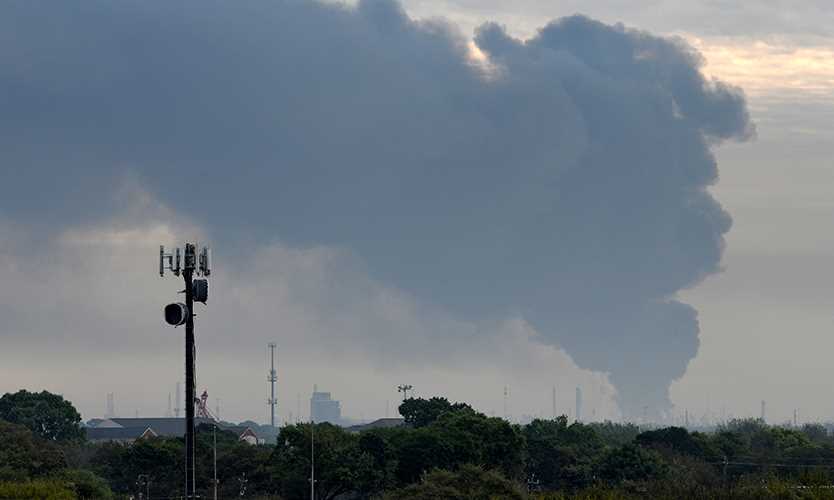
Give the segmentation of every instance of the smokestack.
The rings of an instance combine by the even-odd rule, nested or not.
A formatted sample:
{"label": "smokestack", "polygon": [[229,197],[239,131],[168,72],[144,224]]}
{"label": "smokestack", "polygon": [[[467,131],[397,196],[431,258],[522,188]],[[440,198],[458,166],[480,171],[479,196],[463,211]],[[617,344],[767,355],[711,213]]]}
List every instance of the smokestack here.
{"label": "smokestack", "polygon": [[556,399],[556,386],[554,385],[552,389],[552,418],[555,420],[557,416]]}
{"label": "smokestack", "polygon": [[180,412],[183,409],[181,403],[181,394],[180,383],[178,382],[176,383],[175,398],[175,402],[174,413],[176,418],[179,418]]}
{"label": "smokestack", "polygon": [[581,388],[577,386],[576,390],[575,411],[575,421],[580,423],[581,419],[582,399],[582,395]]}
{"label": "smokestack", "polygon": [[763,399],[761,402],[761,414],[760,418],[762,422],[766,422],[766,403]]}

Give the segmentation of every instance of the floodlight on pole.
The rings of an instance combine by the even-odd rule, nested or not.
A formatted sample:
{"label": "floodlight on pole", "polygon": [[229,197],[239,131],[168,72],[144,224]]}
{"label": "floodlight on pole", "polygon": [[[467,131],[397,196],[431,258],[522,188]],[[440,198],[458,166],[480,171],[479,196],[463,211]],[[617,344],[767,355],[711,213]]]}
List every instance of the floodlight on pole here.
{"label": "floodlight on pole", "polygon": [[[195,449],[195,374],[194,301],[206,304],[208,297],[208,281],[204,278],[210,276],[210,250],[204,246],[198,253],[196,244],[186,243],[182,252],[179,247],[172,253],[166,253],[164,246],[160,246],[159,257],[159,276],[164,276],[167,269],[177,276],[183,275],[185,286],[185,303],[172,303],[164,308],[166,323],[176,326],[185,324],[185,373],[186,385],[185,412],[186,416],[185,437],[186,445],[185,450],[186,456],[185,499],[196,498]],[[203,278],[194,279],[195,275]]]}
{"label": "floodlight on pole", "polygon": [[399,385],[398,388],[398,392],[402,392],[403,394],[403,401],[404,401],[408,398],[407,393],[408,395],[408,391],[412,391],[414,386],[410,385],[405,384],[407,385]]}

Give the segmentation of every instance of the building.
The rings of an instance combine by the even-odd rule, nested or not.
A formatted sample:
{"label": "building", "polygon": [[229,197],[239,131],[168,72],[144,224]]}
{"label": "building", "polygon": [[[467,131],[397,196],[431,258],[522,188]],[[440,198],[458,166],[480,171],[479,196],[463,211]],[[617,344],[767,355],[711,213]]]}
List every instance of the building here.
{"label": "building", "polygon": [[399,427],[404,425],[404,418],[382,418],[372,422],[346,427],[345,430],[352,433],[358,433],[374,429],[378,429]]}
{"label": "building", "polygon": [[310,410],[311,420],[318,423],[327,422],[336,425],[341,424],[341,411],[340,402],[332,399],[330,392],[319,392],[315,387],[310,400]]}
{"label": "building", "polygon": [[[96,426],[86,428],[87,439],[93,442],[119,442],[128,444],[140,439],[156,437],[182,437],[185,433],[185,418],[172,418],[113,418],[101,420]],[[225,431],[234,432],[240,440],[252,444],[258,444],[263,442],[251,427],[245,426],[233,426],[217,423],[218,427]],[[215,421],[204,418],[195,418],[195,427],[204,424],[214,425]]]}

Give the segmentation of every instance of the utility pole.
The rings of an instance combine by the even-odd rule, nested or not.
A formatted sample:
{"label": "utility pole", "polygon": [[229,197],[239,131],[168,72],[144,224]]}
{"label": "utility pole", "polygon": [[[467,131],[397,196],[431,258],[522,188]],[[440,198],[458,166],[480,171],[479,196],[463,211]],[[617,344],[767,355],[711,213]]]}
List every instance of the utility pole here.
{"label": "utility pole", "polygon": [[275,428],[275,412],[277,403],[275,391],[275,385],[277,381],[277,373],[275,367],[275,351],[276,345],[274,342],[270,342],[268,346],[270,350],[271,366],[268,377],[271,387],[271,396],[267,403],[270,405],[270,417],[271,427]]}
{"label": "utility pole", "polygon": [[186,499],[193,497],[196,491],[195,462],[196,463],[194,414],[195,390],[195,348],[193,302],[193,266],[189,266],[189,255],[193,263],[194,246],[186,243],[185,252],[185,270],[183,274],[185,285],[185,292],[187,315],[185,329],[185,346],[186,408]]}
{"label": "utility pole", "polygon": [[165,320],[173,326],[185,325],[185,411],[186,415],[185,442],[185,463],[186,467],[185,484],[185,499],[196,498],[195,449],[195,367],[194,300],[206,303],[208,292],[208,281],[204,279],[194,280],[194,275],[208,277],[210,273],[208,248],[204,248],[198,253],[195,244],[185,243],[182,264],[180,251],[177,247],[174,254],[166,254],[163,246],[160,246],[160,257],[159,268],[160,276],[164,276],[165,270],[171,270],[175,276],[182,275],[184,282],[185,303],[173,303],[165,307]]}

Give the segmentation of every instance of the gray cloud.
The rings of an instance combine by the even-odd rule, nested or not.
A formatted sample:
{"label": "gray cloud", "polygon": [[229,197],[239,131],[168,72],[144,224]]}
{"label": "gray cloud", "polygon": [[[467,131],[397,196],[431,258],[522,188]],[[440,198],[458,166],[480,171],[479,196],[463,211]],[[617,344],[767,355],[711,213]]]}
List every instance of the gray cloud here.
{"label": "gray cloud", "polygon": [[354,9],[308,2],[198,3],[95,2],[42,6],[27,1],[5,4],[0,30],[15,38],[0,51],[0,88],[5,112],[0,119],[0,166],[12,181],[0,185],[6,215],[47,231],[58,225],[94,219],[115,206],[102,196],[128,171],[147,185],[154,195],[207,229],[207,237],[240,256],[246,243],[278,239],[294,247],[325,246],[348,248],[368,269],[369,276],[461,317],[488,320],[518,314],[529,320],[547,341],[564,346],[582,367],[611,372],[626,411],[668,408],[667,384],[682,373],[698,346],[696,311],[675,300],[675,294],[717,270],[730,219],[706,190],[719,175],[710,147],[724,140],[748,138],[753,131],[740,90],[701,77],[698,56],[683,43],[572,16],[549,25],[525,44],[491,24],[479,29],[477,45],[492,58],[490,68],[473,61],[462,34],[444,21],[415,22],[394,2],[368,0]]}
{"label": "gray cloud", "polygon": [[622,22],[662,32],[684,31],[701,36],[788,37],[798,43],[818,43],[834,36],[832,29],[834,14],[826,0],[808,0],[801,2],[782,0],[751,2],[740,2],[729,0],[695,0],[687,2],[672,0],[600,0],[592,2],[577,0],[565,0],[557,2],[542,0],[405,0],[405,6],[416,16],[448,15],[466,26],[478,25],[478,20],[491,19],[507,24],[514,33],[533,35],[542,20],[581,13],[612,23]]}

